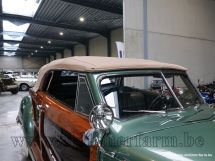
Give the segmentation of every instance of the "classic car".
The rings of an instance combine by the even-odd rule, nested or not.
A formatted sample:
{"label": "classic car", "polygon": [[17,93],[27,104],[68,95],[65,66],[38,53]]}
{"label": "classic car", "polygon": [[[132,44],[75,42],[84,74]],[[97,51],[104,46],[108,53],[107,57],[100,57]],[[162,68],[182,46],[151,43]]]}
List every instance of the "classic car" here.
{"label": "classic car", "polygon": [[0,73],[0,93],[3,92],[11,92],[13,94],[17,94],[18,92],[18,86],[15,82],[15,79],[10,77],[10,76],[5,75],[2,73]]}
{"label": "classic car", "polygon": [[[200,94],[191,82],[186,72],[186,68],[177,65],[164,63],[148,60],[123,58],[99,57],[84,57],[73,57],[56,60],[44,66],[40,69],[37,83],[30,91],[28,96],[24,97],[21,102],[17,120],[22,126],[29,154],[32,159],[38,161],[137,161],[167,161],[171,160],[184,161],[205,161],[214,160],[215,150],[214,146],[215,142],[214,136],[215,130],[215,112],[213,107],[205,103]],[[153,80],[160,80],[164,82],[162,90],[151,89],[150,85]]]}
{"label": "classic car", "polygon": [[212,82],[205,85],[205,86],[214,90],[215,90],[215,81]]}
{"label": "classic car", "polygon": [[199,85],[198,88],[202,96],[206,103],[207,102],[209,104],[215,103],[215,89],[209,88],[208,86],[204,85]]}
{"label": "classic car", "polygon": [[161,80],[153,80],[151,83],[151,88],[154,89],[162,89],[162,87],[164,84],[165,83]]}
{"label": "classic car", "polygon": [[28,91],[29,89],[30,88],[34,86],[37,80],[35,77],[19,76],[20,77],[16,77],[16,82],[18,85],[20,90],[23,91]]}

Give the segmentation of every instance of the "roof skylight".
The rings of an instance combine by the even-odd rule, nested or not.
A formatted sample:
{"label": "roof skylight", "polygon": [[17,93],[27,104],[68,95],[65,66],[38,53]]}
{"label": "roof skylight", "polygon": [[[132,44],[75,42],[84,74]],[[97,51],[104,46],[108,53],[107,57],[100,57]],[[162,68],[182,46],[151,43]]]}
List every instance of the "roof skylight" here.
{"label": "roof skylight", "polygon": [[2,7],[3,13],[13,14],[25,16],[31,17],[35,17],[34,16],[42,0],[2,0]]}
{"label": "roof skylight", "polygon": [[4,52],[4,55],[8,56],[12,56],[16,55],[15,52]]}
{"label": "roof skylight", "polygon": [[3,46],[4,50],[17,50],[19,45],[20,44],[15,44],[3,43]]}
{"label": "roof skylight", "polygon": [[3,21],[3,31],[6,31],[19,32],[25,33],[27,30],[30,24],[28,23],[16,23],[18,22],[14,23],[10,21],[4,20]]}
{"label": "roof skylight", "polygon": [[3,39],[6,40],[12,40],[21,41],[23,38],[23,36],[13,35],[11,35],[3,34]]}

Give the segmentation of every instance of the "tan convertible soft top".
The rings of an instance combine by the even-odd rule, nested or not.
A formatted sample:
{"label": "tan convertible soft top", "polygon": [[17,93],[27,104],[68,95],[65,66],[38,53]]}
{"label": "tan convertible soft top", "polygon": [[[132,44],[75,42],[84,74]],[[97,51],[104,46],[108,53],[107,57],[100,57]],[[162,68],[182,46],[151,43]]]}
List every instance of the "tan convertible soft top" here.
{"label": "tan convertible soft top", "polygon": [[166,69],[187,70],[186,68],[173,64],[163,63],[155,61],[139,59],[123,58],[122,59],[114,57],[104,57],[84,56],[74,56],[76,57],[72,57],[61,59],[60,59],[53,61],[46,65],[45,65],[40,69],[38,79],[36,84],[33,89],[34,91],[38,91],[40,89],[45,73],[51,70],[60,69],[70,70],[84,72],[92,72],[109,71],[114,70],[135,69]]}

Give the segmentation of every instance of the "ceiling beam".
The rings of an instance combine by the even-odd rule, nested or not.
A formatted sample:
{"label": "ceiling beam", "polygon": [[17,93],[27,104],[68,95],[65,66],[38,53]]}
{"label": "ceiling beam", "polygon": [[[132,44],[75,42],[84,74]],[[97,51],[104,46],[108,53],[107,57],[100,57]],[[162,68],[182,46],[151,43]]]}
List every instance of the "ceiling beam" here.
{"label": "ceiling beam", "polygon": [[13,35],[22,36],[34,39],[42,39],[48,41],[48,40],[55,41],[64,41],[68,43],[68,42],[73,44],[70,45],[73,45],[75,43],[81,43],[82,45],[83,41],[82,42],[81,38],[75,37],[71,39],[71,38],[60,37],[54,36],[42,36],[33,34],[29,34],[18,32],[11,32],[3,31],[5,32],[1,32],[0,35],[5,35],[3,34],[9,35]]}
{"label": "ceiling beam", "polygon": [[51,49],[45,48],[41,49],[40,47],[35,48],[27,47],[20,47],[19,45],[18,49],[21,50],[25,51],[25,50],[29,51],[27,50],[33,50],[33,51],[37,50],[38,51],[45,51],[50,52],[48,51],[53,52],[61,52],[64,50],[62,49]]}
{"label": "ceiling beam", "polygon": [[115,7],[111,7],[106,5],[100,4],[102,3],[94,2],[90,1],[90,2],[87,0],[60,0],[68,3],[71,3],[79,5],[86,7],[92,8],[95,9],[104,11],[116,14],[122,15],[123,13],[122,8]]}
{"label": "ceiling beam", "polygon": [[86,27],[82,26],[81,26],[70,24],[55,23],[53,22],[41,20],[37,20],[33,18],[25,16],[11,14],[1,13],[0,15],[0,19],[4,20],[15,21],[26,23],[30,23],[34,24],[43,25],[47,26],[60,28],[67,29],[82,31],[94,33],[103,34],[101,31]]}
{"label": "ceiling beam", "polygon": [[[16,56],[44,57],[45,58],[45,57],[48,57],[49,55],[52,55],[52,54],[38,54],[36,55],[36,54],[35,55],[30,55],[25,53],[20,53],[18,55],[15,55]],[[7,55],[4,55],[4,53],[3,52],[0,52],[0,56],[7,56]],[[14,57],[14,56],[13,56]]]}
{"label": "ceiling beam", "polygon": [[[24,51],[14,50],[10,50],[0,49],[0,52],[9,52],[22,53],[29,53],[29,54],[34,51]],[[44,52],[38,51],[39,52],[33,54],[35,54],[39,53],[37,54],[44,53],[50,54],[53,53],[57,53],[53,51],[46,52],[45,50]]]}
{"label": "ceiling beam", "polygon": [[[46,48],[41,49],[40,47],[36,48],[26,47],[18,47],[18,49],[16,50],[20,51],[24,51],[35,52],[36,49],[39,53],[40,51],[44,52],[42,51],[47,52],[62,52],[63,50],[64,49],[58,50],[60,49],[44,49]],[[0,47],[0,50],[6,50],[2,47]]]}
{"label": "ceiling beam", "polygon": [[26,44],[28,44],[34,46],[38,46],[49,47],[64,48],[71,48],[71,45],[65,45],[59,44],[57,45],[45,43],[39,42],[30,42],[24,41],[10,40],[0,40],[0,42],[11,43]]}

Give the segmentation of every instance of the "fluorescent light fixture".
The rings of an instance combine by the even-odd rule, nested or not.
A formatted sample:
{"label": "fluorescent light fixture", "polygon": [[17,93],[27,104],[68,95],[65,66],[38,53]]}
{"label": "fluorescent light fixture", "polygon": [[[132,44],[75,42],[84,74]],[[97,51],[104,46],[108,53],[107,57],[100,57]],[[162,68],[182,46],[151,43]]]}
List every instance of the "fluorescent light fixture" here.
{"label": "fluorescent light fixture", "polygon": [[26,16],[30,17],[34,17],[35,14],[42,0],[2,0],[2,7],[3,13],[13,14]]}
{"label": "fluorescent light fixture", "polygon": [[63,32],[59,32],[59,35],[62,36],[65,34]]}
{"label": "fluorescent light fixture", "polygon": [[6,40],[12,40],[21,41],[23,38],[23,36],[13,35],[11,35],[3,34],[3,39]]}
{"label": "fluorescent light fixture", "polygon": [[85,20],[85,18],[84,17],[80,17],[79,20],[80,22],[84,22]]}
{"label": "fluorescent light fixture", "polygon": [[19,32],[24,33],[26,32],[30,24],[28,23],[17,24],[19,23],[16,24],[6,20],[3,20],[3,31]]}
{"label": "fluorescent light fixture", "polygon": [[12,56],[16,55],[15,52],[4,52],[4,55],[7,56]]}

